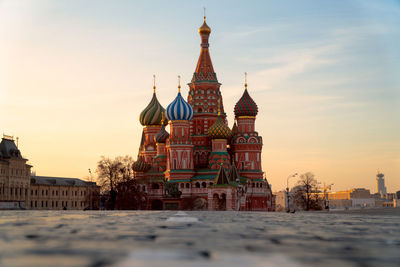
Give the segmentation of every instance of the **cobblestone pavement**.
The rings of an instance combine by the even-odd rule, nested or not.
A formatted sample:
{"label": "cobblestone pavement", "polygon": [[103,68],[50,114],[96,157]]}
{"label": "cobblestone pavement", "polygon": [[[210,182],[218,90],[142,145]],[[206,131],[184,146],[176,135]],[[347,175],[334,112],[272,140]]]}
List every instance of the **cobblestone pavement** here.
{"label": "cobblestone pavement", "polygon": [[107,266],[111,265],[124,266],[201,266],[205,265],[222,266],[322,266],[400,266],[400,213],[384,213],[379,215],[358,213],[320,213],[316,212],[304,213],[219,212],[134,211],[0,211],[0,266]]}

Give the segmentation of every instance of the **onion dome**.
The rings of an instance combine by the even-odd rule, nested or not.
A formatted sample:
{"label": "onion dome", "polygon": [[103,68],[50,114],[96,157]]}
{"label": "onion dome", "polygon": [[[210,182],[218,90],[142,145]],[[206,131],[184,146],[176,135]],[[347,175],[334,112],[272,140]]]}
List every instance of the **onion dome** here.
{"label": "onion dome", "polygon": [[199,29],[199,33],[202,34],[209,34],[211,33],[211,29],[206,23],[206,18],[204,15],[204,22],[200,28]]}
{"label": "onion dome", "polygon": [[156,143],[165,143],[166,141],[169,137],[169,133],[166,131],[164,126],[162,126],[159,132],[156,134],[155,139]]}
{"label": "onion dome", "polygon": [[229,139],[232,135],[232,133],[229,127],[228,127],[220,116],[218,116],[218,117],[214,124],[210,127],[208,131],[208,135],[213,139]]}
{"label": "onion dome", "polygon": [[[180,83],[178,86],[178,94],[174,101],[168,105],[166,112],[167,118],[172,121],[179,120],[185,120],[189,121],[192,120],[193,116],[193,110],[189,103],[185,101],[180,92]],[[178,76],[179,78],[180,80],[180,76]]]}
{"label": "onion dome", "polygon": [[169,133],[165,130],[164,121],[163,119],[162,122],[162,126],[160,130],[156,135],[154,138],[156,143],[165,143],[166,141],[169,137]]}
{"label": "onion dome", "polygon": [[144,172],[150,169],[150,165],[144,161],[143,157],[141,156],[139,156],[137,161],[134,162],[132,167],[135,172]]}
{"label": "onion dome", "polygon": [[245,116],[256,116],[258,112],[258,108],[256,103],[255,102],[250,96],[247,90],[247,73],[245,73],[246,80],[245,83],[245,90],[242,96],[238,102],[236,104],[234,108],[234,112],[236,117]]}
{"label": "onion dome", "polygon": [[231,133],[232,131],[232,135],[236,135],[238,132],[238,128],[236,122],[237,121],[235,121],[232,128]]}
{"label": "onion dome", "polygon": [[165,114],[165,110],[161,105],[158,100],[156,96],[155,75],[154,76],[154,83],[153,90],[154,90],[152,99],[145,109],[141,112],[139,119],[140,123],[144,126],[157,125],[161,125],[161,122],[163,118],[162,114]]}

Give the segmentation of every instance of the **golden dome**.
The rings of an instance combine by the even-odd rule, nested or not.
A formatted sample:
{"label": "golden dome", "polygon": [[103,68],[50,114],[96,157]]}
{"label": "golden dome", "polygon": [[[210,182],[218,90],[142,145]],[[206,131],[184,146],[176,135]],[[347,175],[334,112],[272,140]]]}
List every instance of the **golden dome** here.
{"label": "golden dome", "polygon": [[211,29],[206,23],[206,19],[204,16],[204,22],[200,28],[199,27],[199,32],[200,34],[207,33],[205,34],[210,34],[211,30]]}
{"label": "golden dome", "polygon": [[232,137],[232,133],[229,127],[225,125],[225,123],[221,117],[219,115],[215,123],[210,127],[208,131],[208,135],[213,139],[228,139]]}

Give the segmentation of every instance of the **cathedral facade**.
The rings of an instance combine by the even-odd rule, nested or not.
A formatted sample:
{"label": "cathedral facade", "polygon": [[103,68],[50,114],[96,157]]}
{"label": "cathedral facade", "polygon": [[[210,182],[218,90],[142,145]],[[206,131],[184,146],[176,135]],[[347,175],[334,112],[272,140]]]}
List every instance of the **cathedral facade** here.
{"label": "cathedral facade", "polygon": [[[261,165],[262,140],[255,128],[255,124],[258,108],[255,102],[248,93],[246,81],[243,94],[236,104],[234,109],[235,121],[231,129],[228,125],[218,78],[213,67],[209,51],[209,38],[211,31],[204,17],[204,23],[199,29],[201,40],[201,51],[193,77],[189,85],[189,92],[186,101],[182,95],[179,83],[177,97],[164,109],[157,99],[155,85],[152,98],[150,102],[140,115],[139,120],[143,128],[142,136],[137,160],[133,165],[135,177],[146,196],[146,208],[157,210],[161,209],[234,210],[244,210],[265,211],[272,210],[272,195],[270,186],[264,176]],[[165,128],[169,124],[169,133]]]}

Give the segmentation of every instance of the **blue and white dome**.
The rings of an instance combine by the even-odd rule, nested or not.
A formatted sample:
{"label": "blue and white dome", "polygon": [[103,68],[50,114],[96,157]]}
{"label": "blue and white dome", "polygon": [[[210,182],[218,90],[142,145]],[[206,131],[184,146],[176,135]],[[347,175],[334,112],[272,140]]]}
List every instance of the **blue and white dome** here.
{"label": "blue and white dome", "polygon": [[193,110],[189,103],[185,101],[180,92],[178,92],[178,94],[174,101],[168,105],[167,110],[166,108],[166,113],[168,120],[174,121],[175,120],[185,120],[189,121],[192,120],[193,116]]}

